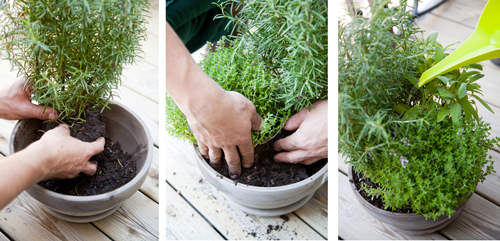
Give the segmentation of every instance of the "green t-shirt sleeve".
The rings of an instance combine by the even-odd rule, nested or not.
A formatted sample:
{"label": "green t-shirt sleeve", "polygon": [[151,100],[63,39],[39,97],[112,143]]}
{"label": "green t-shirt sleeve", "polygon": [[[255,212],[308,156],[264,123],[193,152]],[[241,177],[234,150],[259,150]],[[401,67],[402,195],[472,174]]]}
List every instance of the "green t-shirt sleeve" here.
{"label": "green t-shirt sleeve", "polygon": [[214,19],[215,16],[222,13],[222,10],[214,3],[222,3],[222,0],[215,1],[201,0],[166,0],[166,20],[173,28],[191,53],[203,46],[207,41],[212,42],[217,42],[223,35],[228,35],[232,32],[233,26],[227,26],[229,22],[229,19]]}

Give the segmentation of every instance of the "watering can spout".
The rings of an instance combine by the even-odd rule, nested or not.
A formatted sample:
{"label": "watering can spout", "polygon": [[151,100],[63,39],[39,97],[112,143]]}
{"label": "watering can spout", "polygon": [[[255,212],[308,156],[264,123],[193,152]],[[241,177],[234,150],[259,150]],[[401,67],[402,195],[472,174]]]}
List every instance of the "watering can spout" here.
{"label": "watering can spout", "polygon": [[471,64],[496,58],[500,58],[500,15],[498,12],[500,8],[500,0],[489,0],[481,16],[475,31],[473,33],[463,44],[447,57],[423,73],[418,84],[419,87],[427,83],[440,75],[461,67],[467,66]]}

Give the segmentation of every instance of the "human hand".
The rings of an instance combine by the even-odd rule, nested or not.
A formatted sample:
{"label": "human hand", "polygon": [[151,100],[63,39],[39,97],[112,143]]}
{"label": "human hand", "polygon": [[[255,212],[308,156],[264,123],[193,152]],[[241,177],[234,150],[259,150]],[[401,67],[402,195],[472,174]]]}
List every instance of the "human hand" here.
{"label": "human hand", "polygon": [[327,100],[322,100],[313,104],[314,108],[309,111],[307,108],[303,108],[300,112],[290,117],[284,127],[285,130],[291,131],[296,130],[296,132],[285,138],[277,140],[274,144],[274,149],[277,151],[286,151],[278,154],[273,158],[278,162],[299,163],[309,165],[321,159],[328,157],[328,104]]}
{"label": "human hand", "polygon": [[91,143],[83,142],[70,136],[70,130],[66,125],[62,124],[57,127],[45,133],[39,141],[35,142],[27,148],[34,152],[43,156],[37,165],[41,168],[44,175],[42,180],[52,179],[50,178],[61,179],[74,178],[81,172],[92,176],[96,171],[97,165],[88,161],[92,156],[102,152],[104,149],[105,139],[102,137]]}
{"label": "human hand", "polygon": [[201,154],[209,157],[211,166],[220,167],[222,155],[222,150],[229,168],[229,174],[232,179],[238,178],[241,173],[241,166],[248,168],[252,166],[254,159],[254,150],[251,137],[251,130],[257,131],[261,129],[262,118],[257,113],[255,107],[252,102],[239,93],[230,91],[223,91],[222,94],[214,95],[214,98],[205,100],[208,105],[201,106],[197,110],[189,112],[196,114],[187,114],[186,116],[190,127],[197,141]]}
{"label": "human hand", "polygon": [[43,120],[57,120],[58,116],[57,111],[54,111],[51,107],[47,107],[43,113],[45,106],[39,106],[32,103],[30,99],[33,88],[31,85],[25,86],[25,77],[21,76],[8,87],[4,89],[0,90],[0,118],[10,120],[15,120],[31,118],[37,118]]}

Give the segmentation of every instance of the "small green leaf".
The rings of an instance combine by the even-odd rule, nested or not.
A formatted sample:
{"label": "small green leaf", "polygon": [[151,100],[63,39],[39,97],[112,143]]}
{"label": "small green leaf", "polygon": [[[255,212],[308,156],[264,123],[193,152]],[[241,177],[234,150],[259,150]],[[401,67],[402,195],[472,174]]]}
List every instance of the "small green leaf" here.
{"label": "small green leaf", "polygon": [[431,32],[427,38],[426,37],[426,42],[433,45],[436,41],[438,36],[438,32],[432,32],[432,34]]}
{"label": "small green leaf", "polygon": [[481,104],[491,112],[494,113],[494,112],[488,104],[478,96],[476,95],[471,95],[478,100]]}
{"label": "small green leaf", "polygon": [[472,64],[467,66],[468,68],[477,69],[482,71],[483,70],[483,66],[479,64],[475,63],[476,64]]}
{"label": "small green leaf", "polygon": [[439,112],[438,111],[437,121],[439,122],[443,120],[444,118],[450,114],[450,108],[448,106],[444,106],[444,108],[443,106]]}
{"label": "small green leaf", "polygon": [[440,46],[436,46],[435,51],[435,62],[436,64],[440,62],[440,61],[444,59],[445,55],[445,54],[443,50]]}
{"label": "small green leaf", "polygon": [[466,95],[467,91],[467,83],[462,83],[458,91],[458,98],[461,99]]}
{"label": "small green leaf", "polygon": [[437,88],[440,96],[444,98],[455,98],[455,95],[449,91],[441,87],[439,87]]}
{"label": "small green leaf", "polygon": [[468,110],[477,120],[479,117],[477,112],[468,100],[468,98],[467,96],[461,99],[458,99],[457,101],[464,109],[468,109]]}
{"label": "small green leaf", "polygon": [[444,76],[438,76],[435,78],[437,78],[443,82],[444,84],[448,84],[448,83],[451,79],[451,78]]}
{"label": "small green leaf", "polygon": [[418,84],[419,80],[414,77],[414,76],[407,73],[405,73],[405,76],[409,82],[410,81],[415,87],[418,87]]}
{"label": "small green leaf", "polygon": [[477,71],[470,71],[468,72],[462,73],[459,77],[458,79],[464,79],[469,78],[467,77],[480,73]]}
{"label": "small green leaf", "polygon": [[456,102],[454,102],[451,106],[450,110],[450,114],[454,123],[457,123],[461,114],[461,107],[460,103]]}
{"label": "small green leaf", "polygon": [[484,77],[486,75],[480,74],[478,74],[474,76],[470,79],[469,79],[468,83],[472,83]]}
{"label": "small green leaf", "polygon": [[400,114],[404,113],[405,112],[409,109],[410,109],[410,107],[406,105],[401,104],[397,104],[394,108],[393,110]]}

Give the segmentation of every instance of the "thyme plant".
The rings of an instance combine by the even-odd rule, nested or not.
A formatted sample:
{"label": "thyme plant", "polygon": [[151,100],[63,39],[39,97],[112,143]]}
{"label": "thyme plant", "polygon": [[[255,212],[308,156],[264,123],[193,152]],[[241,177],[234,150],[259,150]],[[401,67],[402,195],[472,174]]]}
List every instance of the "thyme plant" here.
{"label": "thyme plant", "polygon": [[379,187],[364,188],[370,195],[382,197],[387,209],[410,208],[426,217],[436,218],[444,214],[450,216],[455,212],[455,207],[463,203],[479,181],[483,181],[486,175],[494,172],[491,159],[486,152],[499,142],[499,138],[489,138],[489,124],[483,122],[477,112],[476,104],[480,103],[491,111],[490,107],[479,97],[481,90],[476,81],[484,76],[475,70],[483,70],[480,65],[474,64],[445,74],[420,87],[416,84],[422,73],[447,56],[445,52],[450,46],[444,47],[436,41],[438,34],[432,33],[424,40],[422,32],[412,21],[411,11],[404,0],[395,8],[384,8],[391,1],[375,1],[367,17],[357,16],[349,23],[339,23],[339,152],[346,156],[355,169]]}
{"label": "thyme plant", "polygon": [[32,99],[42,105],[50,106],[59,111],[61,119],[66,117],[79,120],[86,107],[91,107],[104,109],[120,84],[120,77],[124,64],[132,64],[141,51],[140,41],[146,38],[146,23],[145,14],[149,5],[148,1],[136,0],[113,0],[109,1],[87,0],[49,1],[27,0],[21,0],[3,4],[0,9],[1,18],[2,52],[11,61],[12,67],[18,69],[18,75],[25,75],[28,82],[33,86]]}
{"label": "thyme plant", "polygon": [[[252,134],[253,144],[257,145],[268,141],[278,133],[291,115],[319,100],[328,98],[327,89],[328,84],[327,67],[328,38],[327,18],[327,1],[303,0],[251,0],[249,1],[232,1],[224,3],[219,6],[222,10],[230,8],[226,4],[236,4],[241,7],[241,11],[237,15],[226,12],[219,18],[228,18],[232,21],[227,26],[237,25],[242,34],[223,41],[215,52],[209,53],[200,65],[206,73],[226,90],[237,91],[253,102],[257,109],[257,113],[263,117],[262,130]],[[170,98],[167,98],[167,130],[171,135],[195,141],[184,117]]]}

